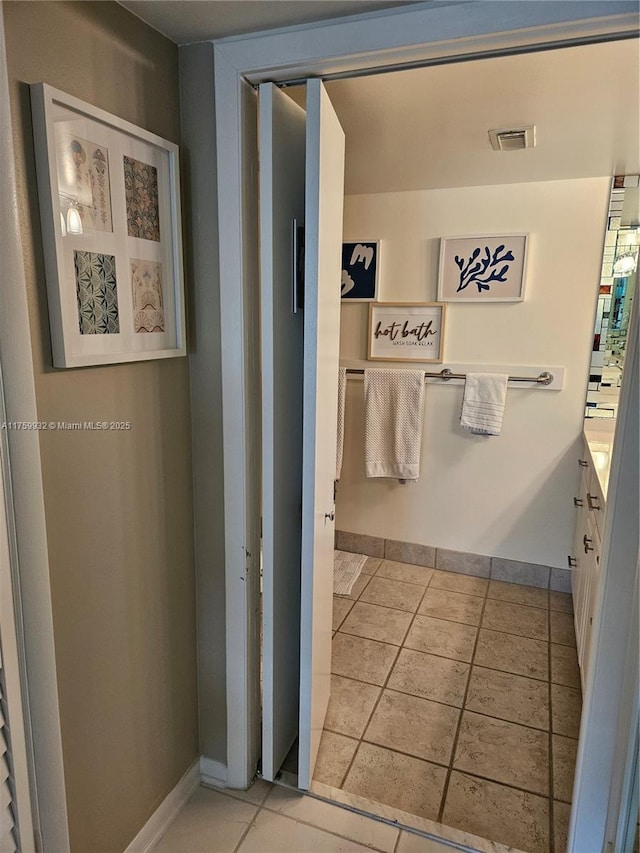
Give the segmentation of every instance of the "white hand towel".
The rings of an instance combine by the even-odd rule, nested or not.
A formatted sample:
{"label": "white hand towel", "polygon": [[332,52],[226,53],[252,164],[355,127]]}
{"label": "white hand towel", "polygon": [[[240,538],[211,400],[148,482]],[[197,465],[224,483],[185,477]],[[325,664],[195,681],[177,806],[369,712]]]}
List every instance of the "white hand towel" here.
{"label": "white hand towel", "polygon": [[338,398],[337,421],[336,465],[336,472],[335,479],[340,480],[343,459],[344,441],[345,394],[346,394],[346,368],[339,368],[338,381]]}
{"label": "white hand towel", "polygon": [[506,398],[508,375],[494,374],[468,373],[466,377],[460,424],[464,428],[476,434],[487,435],[500,435],[502,426]]}
{"label": "white hand towel", "polygon": [[418,480],[423,423],[425,383],[423,371],[394,369],[366,369],[364,373],[365,415],[365,473],[367,477],[389,477],[404,480]]}

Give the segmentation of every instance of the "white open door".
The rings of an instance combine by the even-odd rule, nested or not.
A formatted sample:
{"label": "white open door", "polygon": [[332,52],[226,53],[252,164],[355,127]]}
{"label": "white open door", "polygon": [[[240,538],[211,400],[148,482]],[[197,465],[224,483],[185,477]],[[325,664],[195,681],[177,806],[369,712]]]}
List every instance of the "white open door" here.
{"label": "white open door", "polygon": [[262,359],[262,413],[263,615],[262,772],[265,779],[273,780],[298,733],[300,650],[300,572],[301,550],[303,349],[303,317],[301,307],[293,303],[296,297],[294,227],[304,222],[306,120],[304,110],[271,83],[260,85],[259,96],[261,315]]}
{"label": "white open door", "polygon": [[[263,444],[263,777],[273,780],[297,734],[299,737],[299,787],[309,788],[329,698],[330,686],[334,529],[334,478],[335,474],[344,158],[344,134],[320,80],[307,85],[307,113],[271,84],[260,85],[259,98]],[[295,245],[296,226],[305,222],[304,287],[296,286],[296,262],[301,257]]]}
{"label": "white open door", "polygon": [[345,136],[321,80],[310,80],[307,85],[307,131],[306,150],[304,344],[302,543],[301,588],[299,757],[298,784],[303,790],[310,787],[330,694],[333,573],[338,364],[339,359],[341,245],[343,225]]}

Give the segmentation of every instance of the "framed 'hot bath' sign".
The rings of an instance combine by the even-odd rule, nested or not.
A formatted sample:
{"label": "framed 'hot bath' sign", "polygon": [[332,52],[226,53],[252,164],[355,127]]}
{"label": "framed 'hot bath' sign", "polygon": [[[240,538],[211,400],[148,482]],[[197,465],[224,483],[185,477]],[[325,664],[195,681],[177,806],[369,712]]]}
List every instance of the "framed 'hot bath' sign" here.
{"label": "framed 'hot bath' sign", "polygon": [[444,328],[446,306],[441,303],[370,303],[369,310],[368,360],[436,362],[443,362]]}
{"label": "framed 'hot bath' sign", "polygon": [[31,85],[35,149],[54,365],[60,368],[182,356],[186,354],[179,184],[178,148],[174,144],[43,83]]}
{"label": "framed 'hot bath' sign", "polygon": [[447,237],[441,239],[438,291],[438,299],[447,302],[494,302],[523,301],[528,242],[528,234],[517,233],[501,235],[484,235],[469,237]]}

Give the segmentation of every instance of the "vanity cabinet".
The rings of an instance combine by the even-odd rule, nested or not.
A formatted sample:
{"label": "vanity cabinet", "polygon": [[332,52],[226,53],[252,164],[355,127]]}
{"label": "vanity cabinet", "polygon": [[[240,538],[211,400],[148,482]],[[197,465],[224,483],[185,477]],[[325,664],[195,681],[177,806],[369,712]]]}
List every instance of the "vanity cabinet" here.
{"label": "vanity cabinet", "polygon": [[578,462],[581,472],[579,493],[574,498],[577,513],[573,552],[570,562],[572,567],[572,591],[577,648],[583,691],[586,686],[590,641],[593,624],[593,617],[600,580],[601,541],[605,503],[601,480],[596,469],[589,445],[586,440],[584,450]]}

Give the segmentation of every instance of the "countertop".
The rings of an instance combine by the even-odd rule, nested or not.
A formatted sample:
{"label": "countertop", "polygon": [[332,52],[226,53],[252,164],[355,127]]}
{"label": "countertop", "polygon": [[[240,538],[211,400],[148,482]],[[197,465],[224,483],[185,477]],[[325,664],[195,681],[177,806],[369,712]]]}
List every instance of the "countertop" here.
{"label": "countertop", "polygon": [[584,436],[602,492],[602,497],[606,501],[610,473],[611,459],[615,428],[615,419],[597,419],[585,419],[584,430]]}

